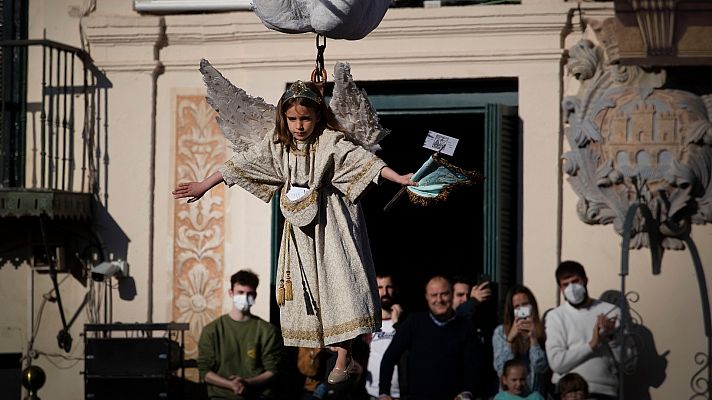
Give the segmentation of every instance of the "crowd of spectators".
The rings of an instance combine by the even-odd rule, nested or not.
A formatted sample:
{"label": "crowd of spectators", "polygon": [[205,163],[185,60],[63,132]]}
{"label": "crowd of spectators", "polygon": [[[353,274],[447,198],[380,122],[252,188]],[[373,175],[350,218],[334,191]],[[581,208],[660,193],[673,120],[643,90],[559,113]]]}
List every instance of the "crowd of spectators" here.
{"label": "crowd of spectators", "polygon": [[618,342],[620,308],[592,297],[587,293],[588,278],[582,264],[566,260],[557,267],[555,279],[563,299],[560,305],[541,314],[534,292],[519,284],[508,289],[499,313],[492,289],[494,283],[484,276],[473,283],[461,277],[432,276],[423,288],[428,310],[410,312],[399,304],[395,276],[380,273],[377,277],[381,308],[382,326],[380,331],[361,336],[353,345],[353,359],[345,382],[330,385],[326,379],[335,362],[335,349],[290,348],[282,345],[277,328],[250,313],[259,280],[250,271],[241,271],[233,276],[228,294],[233,300],[233,308],[204,329],[200,339],[198,364],[201,379],[206,385],[209,399],[278,399],[417,400],[618,399],[618,369],[622,349]]}

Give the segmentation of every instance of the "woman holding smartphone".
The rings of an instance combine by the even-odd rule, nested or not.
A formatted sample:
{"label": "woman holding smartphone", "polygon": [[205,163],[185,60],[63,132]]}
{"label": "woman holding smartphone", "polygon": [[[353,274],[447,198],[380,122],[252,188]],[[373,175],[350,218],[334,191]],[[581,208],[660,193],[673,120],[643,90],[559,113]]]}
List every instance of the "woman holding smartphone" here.
{"label": "woman holding smartphone", "polygon": [[544,350],[545,336],[545,330],[540,318],[536,300],[532,292],[526,286],[516,285],[508,291],[504,307],[503,323],[495,329],[492,340],[494,356],[494,367],[499,377],[503,374],[504,364],[509,360],[518,359],[524,362],[528,367],[528,376],[527,380],[529,388],[544,395],[548,365]]}

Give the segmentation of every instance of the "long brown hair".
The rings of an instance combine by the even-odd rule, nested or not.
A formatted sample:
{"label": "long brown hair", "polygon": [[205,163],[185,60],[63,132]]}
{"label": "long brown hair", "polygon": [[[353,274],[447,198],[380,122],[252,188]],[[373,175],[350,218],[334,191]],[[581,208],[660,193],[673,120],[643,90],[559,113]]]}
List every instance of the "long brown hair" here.
{"label": "long brown hair", "polygon": [[[523,294],[527,297],[532,308],[531,315],[533,326],[533,331],[536,339],[543,348],[545,340],[545,334],[544,327],[540,319],[537,301],[530,289],[525,286],[520,285],[516,285],[508,291],[504,307],[504,313],[503,324],[505,336],[508,335],[515,320],[513,302],[513,297],[518,294]],[[512,350],[515,355],[522,355],[528,353],[530,342],[529,340],[522,340],[519,337],[512,342]]]}
{"label": "long brown hair", "polygon": [[285,100],[281,98],[276,107],[276,121],[274,133],[274,143],[281,143],[285,146],[294,149],[295,145],[292,134],[289,130],[285,114],[288,109],[295,105],[300,105],[316,111],[319,119],[310,138],[317,138],[326,128],[337,131],[344,132],[344,128],[339,123],[324,98],[319,89],[312,82],[304,82],[310,89],[319,96],[319,103],[307,97],[291,97]]}

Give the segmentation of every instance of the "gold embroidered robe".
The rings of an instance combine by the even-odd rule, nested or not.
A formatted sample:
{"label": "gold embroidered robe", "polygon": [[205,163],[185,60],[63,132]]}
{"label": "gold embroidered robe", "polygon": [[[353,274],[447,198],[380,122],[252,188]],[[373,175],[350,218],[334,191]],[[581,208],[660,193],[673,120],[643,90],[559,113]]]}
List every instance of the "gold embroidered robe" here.
{"label": "gold embroidered robe", "polygon": [[[298,143],[298,149],[289,151],[270,137],[246,151],[237,154],[221,168],[224,180],[230,186],[237,184],[264,201],[269,202],[276,190],[281,190],[280,207],[287,221],[292,224],[292,229],[284,229],[277,273],[277,287],[288,271],[291,275],[293,298],[280,306],[281,326],[285,345],[305,347],[321,347],[338,343],[380,329],[380,305],[373,264],[364,217],[358,199],[370,184],[379,182],[381,169],[386,166],[377,156],[344,138],[342,133],[326,130],[312,143]],[[289,201],[285,195],[290,185],[310,188],[309,192],[297,201]],[[313,316],[307,313],[306,297],[313,300],[315,306]]]}

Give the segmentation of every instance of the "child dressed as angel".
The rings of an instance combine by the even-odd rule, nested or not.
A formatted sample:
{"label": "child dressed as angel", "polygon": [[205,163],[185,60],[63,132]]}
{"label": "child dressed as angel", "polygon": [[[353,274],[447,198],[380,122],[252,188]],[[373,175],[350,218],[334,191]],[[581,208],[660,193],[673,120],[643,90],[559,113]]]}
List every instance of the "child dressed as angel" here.
{"label": "child dressed as angel", "polygon": [[297,81],[283,94],[276,107],[276,119],[273,133],[238,152],[217,171],[201,182],[180,183],[173,193],[175,199],[188,197],[190,202],[197,200],[213,187],[224,181],[229,187],[236,184],[266,202],[270,201],[277,190],[281,190],[279,201],[285,222],[279,256],[277,300],[280,307],[282,334],[286,345],[302,347],[338,347],[336,365],[327,378],[330,383],[338,383],[348,379],[352,360],[350,350],[351,341],[360,334],[374,332],[381,328],[380,307],[375,274],[364,216],[358,201],[368,187],[384,179],[406,186],[418,185],[411,178],[412,174],[400,175],[390,168],[375,154],[351,141],[318,89],[310,82]]}

